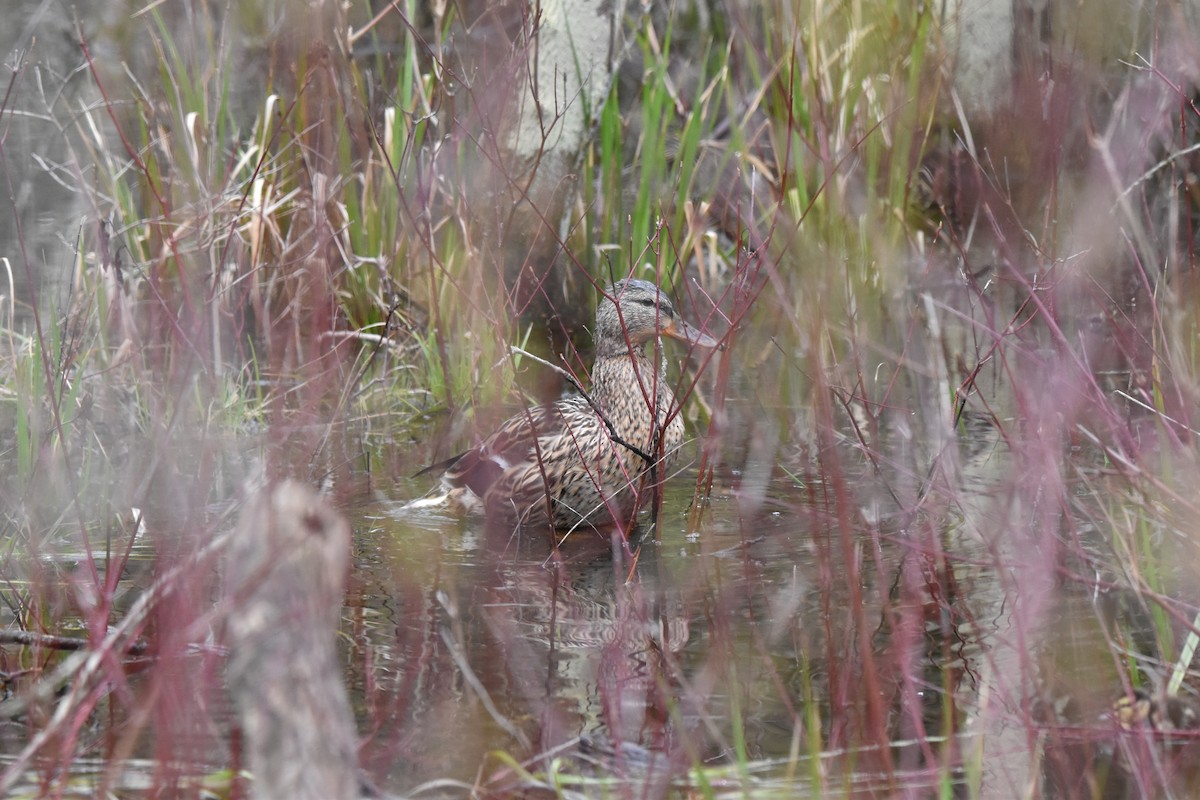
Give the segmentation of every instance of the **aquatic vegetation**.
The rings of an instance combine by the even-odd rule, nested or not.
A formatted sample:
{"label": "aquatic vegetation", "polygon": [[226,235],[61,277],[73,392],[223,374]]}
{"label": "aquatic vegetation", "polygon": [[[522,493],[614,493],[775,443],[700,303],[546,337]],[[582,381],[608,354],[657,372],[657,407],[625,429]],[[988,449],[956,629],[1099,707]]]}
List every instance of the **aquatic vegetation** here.
{"label": "aquatic vegetation", "polygon": [[[367,775],[387,791],[581,796],[994,794],[1037,787],[1065,796],[1189,793],[1189,725],[1160,722],[1194,706],[1197,629],[1194,404],[1197,393],[1195,110],[1186,14],[1105,3],[1104,31],[1054,4],[1012,25],[999,69],[980,71],[977,26],[942,17],[937,3],[819,2],[637,4],[609,31],[612,62],[595,98],[578,91],[538,99],[539,157],[516,160],[508,133],[538,87],[537,18],[525,4],[246,2],[148,5],[129,17],[109,6],[75,28],[40,14],[36,36],[9,55],[0,152],[10,227],[0,259],[0,402],[4,625],[5,794],[58,797],[75,786],[162,795],[244,791],[223,681],[225,623],[246,610],[222,588],[224,537],[258,481],[289,477],[322,488],[355,526],[339,647]],[[665,380],[681,399],[682,447],[652,531],[550,542],[435,514],[402,517],[395,508],[431,487],[418,468],[471,446],[517,410],[552,404],[591,363],[596,289],[627,277],[651,282],[724,346],[706,365],[667,349]],[[537,182],[573,101],[586,105],[593,131],[545,185]],[[1134,698],[1135,724],[1113,719],[1114,698]]]}

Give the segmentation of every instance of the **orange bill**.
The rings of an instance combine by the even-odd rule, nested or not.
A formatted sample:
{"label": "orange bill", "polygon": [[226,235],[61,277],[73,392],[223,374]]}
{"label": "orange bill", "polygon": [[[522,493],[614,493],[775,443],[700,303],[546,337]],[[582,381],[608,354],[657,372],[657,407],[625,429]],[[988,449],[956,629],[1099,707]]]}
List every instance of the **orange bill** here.
{"label": "orange bill", "polygon": [[666,326],[662,329],[662,333],[676,339],[696,346],[708,348],[715,348],[719,347],[719,342],[698,329],[691,327],[687,323],[676,320],[670,320]]}

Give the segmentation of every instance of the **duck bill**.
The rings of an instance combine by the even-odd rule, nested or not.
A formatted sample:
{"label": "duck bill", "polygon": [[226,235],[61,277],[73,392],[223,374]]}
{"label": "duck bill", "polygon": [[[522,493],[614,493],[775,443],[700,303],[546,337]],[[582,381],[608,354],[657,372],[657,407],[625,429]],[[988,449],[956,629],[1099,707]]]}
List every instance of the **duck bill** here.
{"label": "duck bill", "polygon": [[719,347],[719,342],[703,332],[696,329],[681,321],[673,321],[661,330],[667,336],[692,345],[707,348],[715,348]]}

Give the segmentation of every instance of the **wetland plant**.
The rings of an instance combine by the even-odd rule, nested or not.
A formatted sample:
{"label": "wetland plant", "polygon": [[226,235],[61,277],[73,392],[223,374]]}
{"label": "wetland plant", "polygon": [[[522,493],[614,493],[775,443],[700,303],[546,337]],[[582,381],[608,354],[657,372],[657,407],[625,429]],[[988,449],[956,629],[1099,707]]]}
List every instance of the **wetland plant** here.
{"label": "wetland plant", "polygon": [[[287,477],[320,487],[354,522],[339,661],[354,707],[363,769],[385,789],[504,796],[538,790],[561,796],[699,794],[1152,796],[1194,788],[1190,709],[1196,636],[1196,325],[1193,22],[1178,8],[1120,9],[1105,36],[1054,3],[1018,26],[990,107],[970,88],[969,26],[950,26],[933,4],[862,2],[679,3],[617,9],[603,75],[548,68],[534,44],[555,25],[530,4],[246,2],[149,5],[130,17],[101,13],[58,38],[32,38],[9,56],[0,161],[9,211],[0,374],[4,559],[4,790],[10,796],[62,796],[80,780],[97,793],[185,796],[241,791],[223,677],[227,656],[212,633],[248,609],[220,588],[221,556],[248,484]],[[629,275],[664,287],[727,348],[705,368],[671,357],[666,380],[695,401],[680,415],[696,461],[693,490],[665,497],[656,535],[593,548],[476,539],[470,526],[434,518],[402,526],[388,509],[425,488],[397,477],[469,444],[513,412],[559,400],[563,371],[585,373],[594,289]],[[25,212],[34,183],[71,199],[49,239]]]}

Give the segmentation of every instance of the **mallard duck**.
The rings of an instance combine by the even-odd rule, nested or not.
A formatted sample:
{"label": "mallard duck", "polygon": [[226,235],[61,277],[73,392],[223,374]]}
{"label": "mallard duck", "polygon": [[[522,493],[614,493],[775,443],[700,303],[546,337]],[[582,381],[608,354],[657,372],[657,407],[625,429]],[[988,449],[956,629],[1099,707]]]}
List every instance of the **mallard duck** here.
{"label": "mallard duck", "polygon": [[659,481],[665,476],[685,436],[676,400],[666,378],[665,356],[657,367],[646,354],[646,345],[666,335],[697,347],[716,348],[717,341],[684,323],[670,299],[649,281],[628,278],[611,286],[599,300],[594,333],[595,357],[588,397],[574,395],[516,414],[474,448],[439,465],[447,502],[522,527],[554,526],[560,530],[628,523],[652,496],[647,479],[653,459]]}

